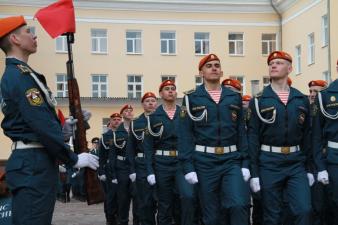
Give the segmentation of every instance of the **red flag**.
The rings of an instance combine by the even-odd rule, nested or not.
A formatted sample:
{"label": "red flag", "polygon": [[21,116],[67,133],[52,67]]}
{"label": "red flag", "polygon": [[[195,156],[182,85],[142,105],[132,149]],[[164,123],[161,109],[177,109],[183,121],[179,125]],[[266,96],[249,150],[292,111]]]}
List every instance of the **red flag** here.
{"label": "red flag", "polygon": [[59,119],[62,126],[63,126],[65,122],[65,118],[61,110],[59,108],[58,110],[58,114],[57,112],[58,118]]}
{"label": "red flag", "polygon": [[54,38],[64,33],[68,32],[75,33],[75,16],[73,2],[72,0],[59,0],[59,1],[39,10],[34,17],[38,19],[38,20],[42,26],[52,38]]}

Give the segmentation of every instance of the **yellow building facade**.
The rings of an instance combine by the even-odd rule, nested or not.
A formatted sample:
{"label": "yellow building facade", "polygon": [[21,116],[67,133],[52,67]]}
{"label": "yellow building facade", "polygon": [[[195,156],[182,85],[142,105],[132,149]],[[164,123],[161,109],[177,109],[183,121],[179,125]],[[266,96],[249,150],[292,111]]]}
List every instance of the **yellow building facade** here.
{"label": "yellow building facade", "polygon": [[[149,1],[151,0],[129,1],[78,0],[74,2],[76,18],[76,31],[73,51],[75,75],[78,80],[83,108],[89,110],[93,115],[90,121],[91,128],[88,132],[88,142],[92,137],[100,136],[110,114],[117,112],[125,104],[132,104],[135,109],[135,116],[142,112],[139,97],[149,90],[158,94],[158,87],[163,79],[175,79],[180,99],[183,95],[183,91],[193,88],[202,82],[198,75],[198,62],[205,54],[214,53],[220,57],[225,79],[230,77],[239,79],[243,85],[243,93],[252,95],[262,89],[269,81],[266,62],[267,55],[273,50],[282,49],[292,54],[298,67],[291,75],[295,87],[307,94],[307,83],[313,79],[337,79],[335,68],[338,51],[338,43],[334,43],[338,34],[337,26],[338,16],[332,12],[338,9],[338,2],[333,0],[274,0],[272,5],[270,0],[245,0],[241,1],[219,0],[173,1],[165,0]],[[68,104],[66,86],[66,71],[67,51],[64,38],[51,39],[33,17],[37,10],[53,2],[45,0],[32,0],[28,2],[23,0],[0,0],[0,17],[23,14],[38,38],[38,52],[31,56],[29,64],[38,71],[45,75],[50,88],[58,97],[58,107],[68,116]],[[10,153],[10,140],[1,133],[0,138],[3,148],[0,152],[0,159],[6,159]],[[1,75],[4,68],[4,56],[1,52],[0,66]],[[4,115],[0,114],[0,120]]]}

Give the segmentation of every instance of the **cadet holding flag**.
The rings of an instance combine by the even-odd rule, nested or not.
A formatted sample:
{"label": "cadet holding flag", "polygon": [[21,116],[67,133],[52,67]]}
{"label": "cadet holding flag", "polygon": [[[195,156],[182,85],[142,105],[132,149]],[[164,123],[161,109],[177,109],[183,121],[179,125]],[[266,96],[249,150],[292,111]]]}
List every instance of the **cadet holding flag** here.
{"label": "cadet holding flag", "polygon": [[310,224],[311,203],[310,187],[313,183],[312,175],[308,169],[310,158],[310,109],[307,97],[296,89],[289,86],[287,82],[288,75],[292,70],[292,59],[289,54],[281,51],[277,51],[270,54],[267,61],[269,68],[269,73],[271,80],[271,85],[265,87],[263,91],[255,96],[250,102],[248,114],[249,119],[248,128],[248,135],[251,164],[251,172],[253,177],[250,182],[250,186],[254,192],[262,191],[262,199],[264,224],[269,225],[279,225],[281,222],[281,217],[283,196],[285,195],[291,211],[294,217],[294,225],[306,225]]}
{"label": "cadet holding flag", "polygon": [[27,224],[42,225],[51,224],[52,216],[55,204],[58,169],[56,159],[70,166],[78,168],[87,166],[95,170],[98,166],[97,157],[88,153],[82,153],[77,156],[65,143],[60,122],[57,117],[55,110],[56,101],[46,83],[45,77],[34,70],[28,65],[29,56],[37,51],[37,43],[36,36],[31,33],[22,15],[0,19],[0,48],[6,53],[6,67],[1,82],[1,89],[3,100],[1,105],[4,117],[1,125],[5,133],[13,142],[11,155],[6,166],[6,178],[13,197],[13,224]]}
{"label": "cadet holding flag", "polygon": [[214,54],[209,54],[202,59],[199,64],[199,68],[200,74],[203,78],[204,84],[200,85],[197,89],[186,92],[181,110],[178,137],[178,156],[182,165],[186,180],[192,184],[198,183],[199,195],[202,209],[203,221],[204,225],[220,225],[223,219],[221,212],[228,210],[231,225],[243,225],[248,224],[249,191],[248,182],[250,175],[248,161],[246,133],[243,116],[242,103],[242,99],[241,95],[220,84],[220,79],[223,75],[219,58]]}

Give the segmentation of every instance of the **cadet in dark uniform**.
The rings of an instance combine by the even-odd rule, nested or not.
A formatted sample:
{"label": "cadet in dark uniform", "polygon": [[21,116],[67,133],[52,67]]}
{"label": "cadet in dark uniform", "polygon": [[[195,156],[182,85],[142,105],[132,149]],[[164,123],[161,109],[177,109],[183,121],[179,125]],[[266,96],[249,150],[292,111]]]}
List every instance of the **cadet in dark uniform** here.
{"label": "cadet in dark uniform", "polygon": [[35,71],[27,64],[29,56],[36,52],[37,46],[36,36],[31,33],[23,17],[19,16],[0,19],[0,48],[6,53],[6,68],[1,80],[2,101],[1,105],[4,117],[1,125],[5,134],[13,141],[11,154],[6,166],[6,178],[13,197],[12,214],[13,224],[18,225],[32,224],[37,225],[51,224],[56,197],[57,180],[58,172],[57,160],[70,166],[78,168],[88,166],[94,169],[98,167],[97,157],[87,153],[77,155],[65,144],[60,122],[57,117],[55,110],[56,101],[52,94],[47,86],[45,77]]}
{"label": "cadet in dark uniform", "polygon": [[148,121],[147,130],[144,141],[144,148],[146,156],[147,178],[149,185],[157,185],[158,207],[158,211],[159,225],[171,225],[173,218],[173,208],[176,189],[180,197],[181,219],[180,225],[197,225],[198,218],[194,216],[196,205],[196,197],[194,191],[194,185],[188,183],[185,179],[177,157],[177,136],[179,132],[179,119],[180,107],[176,105],[177,92],[174,82],[170,80],[163,81],[159,88],[159,93],[164,103],[158,107],[155,112],[147,117]]}
{"label": "cadet in dark uniform", "polygon": [[137,205],[136,199],[134,195],[134,188],[132,183],[129,177],[130,173],[130,169],[126,159],[126,148],[130,129],[130,125],[133,118],[133,109],[131,105],[126,105],[119,111],[123,118],[123,123],[116,129],[118,130],[112,132],[113,137],[109,140],[112,143],[111,148],[109,151],[109,171],[115,171],[116,177],[111,178],[110,182],[117,183],[117,193],[118,215],[118,219],[119,225],[128,225],[130,204],[133,198],[133,223],[134,225],[138,224]]}
{"label": "cadet in dark uniform", "polygon": [[[118,128],[122,121],[122,116],[118,113],[113,113],[110,118],[108,129],[102,136],[100,143],[99,152],[99,162],[98,177],[102,184],[105,194],[104,205],[104,209],[106,220],[106,225],[117,225],[117,181],[115,171],[115,169],[111,171],[109,165],[109,151],[112,147],[113,137],[113,132]],[[115,161],[110,164],[113,168]]]}
{"label": "cadet in dark uniform", "polygon": [[[338,81],[337,79],[331,83],[328,88],[318,92],[318,97],[313,108],[313,116],[312,143],[315,162],[318,173],[317,180],[323,184],[328,185],[333,192],[332,200],[333,202],[333,209],[332,207],[333,217],[331,223],[333,225],[338,225],[338,149]],[[326,147],[326,152],[322,151]],[[337,65],[337,72],[338,70],[338,63]]]}
{"label": "cadet in dark uniform", "polygon": [[248,134],[251,163],[251,172],[253,176],[250,182],[250,186],[254,192],[258,192],[262,188],[262,203],[264,208],[264,212],[263,216],[265,225],[277,225],[281,224],[283,194],[285,194],[296,225],[306,225],[310,224],[311,203],[310,188],[311,183],[308,178],[312,177],[307,170],[310,158],[310,124],[309,103],[307,97],[287,84],[287,79],[288,75],[292,70],[292,58],[288,53],[277,51],[270,54],[268,58],[269,72],[271,80],[271,85],[267,86],[263,91],[250,101],[248,116],[250,117],[248,127]]}
{"label": "cadet in dark uniform", "polygon": [[201,203],[203,220],[205,225],[220,225],[223,218],[220,213],[226,210],[229,212],[229,218],[232,225],[243,225],[248,224],[249,190],[248,183],[250,176],[248,161],[246,133],[244,124],[241,95],[225,87],[220,84],[220,79],[223,75],[219,58],[215,54],[211,54],[204,57],[199,64],[199,71],[204,80],[204,84],[200,85],[197,89],[187,92],[184,98],[180,115],[178,146],[179,154],[179,158],[183,166],[186,180],[190,183],[198,183],[199,195]]}
{"label": "cadet in dark uniform", "polygon": [[134,119],[131,123],[129,139],[127,143],[127,159],[129,163],[130,167],[130,173],[129,177],[133,183],[136,179],[136,196],[138,200],[139,212],[140,217],[140,221],[142,225],[155,225],[156,202],[154,196],[154,187],[150,185],[147,181],[147,172],[145,163],[144,146],[143,142],[145,133],[147,128],[147,116],[155,110],[157,106],[157,102],[156,95],[151,92],[147,92],[142,97],[141,101],[144,111],[138,118]]}
{"label": "cadet in dark uniform", "polygon": [[93,137],[95,138],[92,138],[91,142],[92,146],[90,150],[90,153],[94,155],[99,156],[99,138],[97,137]]}

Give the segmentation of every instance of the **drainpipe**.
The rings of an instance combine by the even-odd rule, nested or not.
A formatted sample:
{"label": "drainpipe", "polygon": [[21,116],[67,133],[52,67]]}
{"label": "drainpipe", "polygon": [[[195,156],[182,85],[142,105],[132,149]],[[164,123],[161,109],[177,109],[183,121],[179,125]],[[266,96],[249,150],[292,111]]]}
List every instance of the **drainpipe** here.
{"label": "drainpipe", "polygon": [[331,30],[330,25],[331,27],[330,12],[330,0],[327,0],[327,12],[328,28],[328,68],[329,82],[333,81],[332,80],[332,76],[331,71],[332,73],[331,66],[331,37],[330,33],[331,35]]}
{"label": "drainpipe", "polygon": [[281,14],[275,6],[275,3],[274,5],[273,0],[270,0],[271,7],[272,7],[278,16],[279,20],[279,40],[278,42],[279,50],[283,50],[282,47],[283,49],[282,42],[282,16]]}

